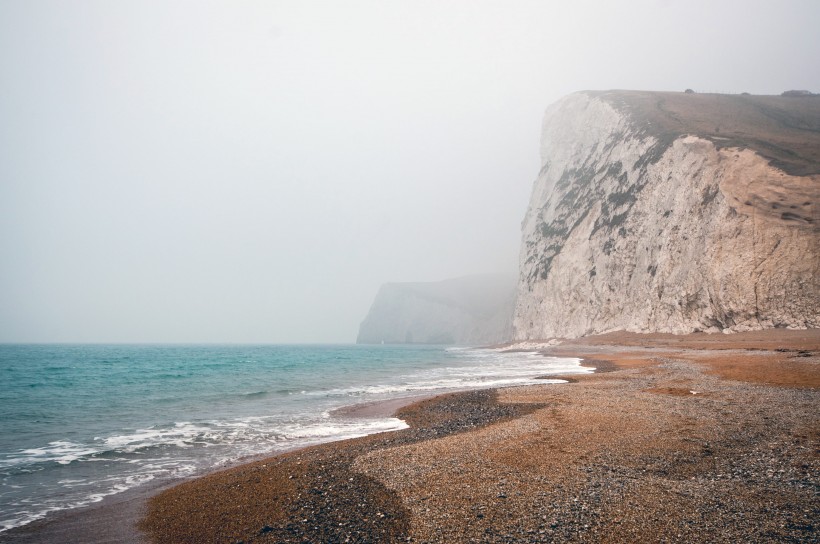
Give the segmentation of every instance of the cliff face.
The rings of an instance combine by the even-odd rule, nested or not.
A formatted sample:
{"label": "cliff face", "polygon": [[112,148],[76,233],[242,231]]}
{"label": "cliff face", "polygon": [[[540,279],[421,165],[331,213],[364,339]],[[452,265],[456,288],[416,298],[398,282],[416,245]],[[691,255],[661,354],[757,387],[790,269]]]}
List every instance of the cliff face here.
{"label": "cliff face", "polygon": [[388,283],[381,287],[365,320],[361,323],[357,343],[478,344],[487,344],[501,342],[510,338],[515,295],[515,280],[504,276],[482,275],[428,283]]}
{"label": "cliff face", "polygon": [[514,335],[518,339],[580,336],[620,329],[637,332],[738,331],[777,327],[820,328],[820,219],[817,204],[820,193],[820,97],[789,98],[616,91],[572,94],[550,107],[544,118],[541,153],[542,164],[524,221]]}

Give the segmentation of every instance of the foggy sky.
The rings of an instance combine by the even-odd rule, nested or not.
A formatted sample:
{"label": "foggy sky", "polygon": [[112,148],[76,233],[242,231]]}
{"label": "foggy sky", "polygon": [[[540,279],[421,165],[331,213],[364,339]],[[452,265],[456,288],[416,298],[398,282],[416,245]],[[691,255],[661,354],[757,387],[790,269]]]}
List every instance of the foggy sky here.
{"label": "foggy sky", "polygon": [[0,342],[352,342],[380,284],[390,281],[432,281],[478,272],[516,273],[521,223],[539,166],[540,121],[545,107],[567,93],[585,89],[697,90],[777,95],[788,88],[820,91],[820,3],[813,0],[784,2],[712,1],[549,2],[545,1],[200,2],[0,0]]}

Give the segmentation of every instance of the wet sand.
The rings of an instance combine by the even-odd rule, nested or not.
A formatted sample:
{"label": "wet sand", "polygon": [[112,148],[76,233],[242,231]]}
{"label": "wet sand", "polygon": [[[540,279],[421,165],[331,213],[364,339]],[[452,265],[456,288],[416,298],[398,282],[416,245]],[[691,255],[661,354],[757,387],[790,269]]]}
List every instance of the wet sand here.
{"label": "wet sand", "polygon": [[21,527],[0,534],[0,542],[19,544],[56,544],[61,543],[104,544],[141,544],[148,541],[146,536],[136,528],[137,522],[146,514],[146,501],[165,487],[146,485],[118,495],[107,497],[101,502],[84,508],[59,512]]}
{"label": "wet sand", "polygon": [[[572,383],[521,387],[444,395],[401,407],[397,413],[411,425],[409,429],[314,447],[251,463],[186,482],[156,495],[145,504],[146,517],[139,523],[145,540],[164,542],[819,542],[820,532],[820,331],[774,331],[729,335],[634,335],[619,333],[565,343],[545,350],[550,355],[581,356],[600,371],[573,377]],[[84,528],[77,523],[66,541],[84,541]],[[134,532],[128,519],[115,522]]]}
{"label": "wet sand", "polygon": [[400,409],[420,401],[434,397],[436,395],[415,395],[411,396],[387,400],[355,404],[332,411],[330,415],[359,418],[377,418],[390,417],[397,413]]}

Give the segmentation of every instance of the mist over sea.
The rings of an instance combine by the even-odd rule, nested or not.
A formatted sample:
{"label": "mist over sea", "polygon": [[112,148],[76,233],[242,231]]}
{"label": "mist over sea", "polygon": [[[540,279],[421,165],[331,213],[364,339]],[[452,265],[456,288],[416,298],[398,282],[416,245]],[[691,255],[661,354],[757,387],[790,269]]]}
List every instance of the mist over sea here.
{"label": "mist over sea", "polygon": [[447,348],[438,346],[284,345],[0,345],[0,531],[26,524],[50,512],[83,506],[143,484],[200,474],[248,456],[271,453],[315,443],[404,428],[406,424],[397,418],[358,418],[330,415],[335,408],[365,402],[458,389],[540,383],[537,376],[588,371],[575,359],[548,358],[532,353],[503,353],[488,349]]}

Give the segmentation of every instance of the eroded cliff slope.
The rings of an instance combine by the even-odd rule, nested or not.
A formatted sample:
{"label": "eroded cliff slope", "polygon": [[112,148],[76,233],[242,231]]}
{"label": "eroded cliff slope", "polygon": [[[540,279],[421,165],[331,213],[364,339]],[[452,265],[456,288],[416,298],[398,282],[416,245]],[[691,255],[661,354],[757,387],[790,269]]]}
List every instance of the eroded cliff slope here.
{"label": "eroded cliff slope", "polygon": [[490,344],[507,340],[511,337],[512,317],[515,295],[515,281],[511,277],[492,275],[476,275],[436,282],[400,283],[388,283],[381,287],[368,314],[360,326],[357,343],[478,344]]}
{"label": "eroded cliff slope", "polygon": [[738,331],[777,327],[820,328],[820,220],[817,201],[820,194],[820,97],[771,97],[613,91],[574,93],[551,106],[544,117],[541,152],[542,164],[523,224],[520,273],[513,331],[516,338],[574,337],[620,329],[638,332]]}

